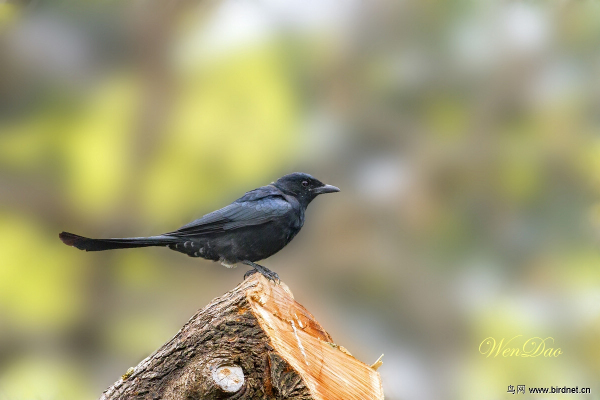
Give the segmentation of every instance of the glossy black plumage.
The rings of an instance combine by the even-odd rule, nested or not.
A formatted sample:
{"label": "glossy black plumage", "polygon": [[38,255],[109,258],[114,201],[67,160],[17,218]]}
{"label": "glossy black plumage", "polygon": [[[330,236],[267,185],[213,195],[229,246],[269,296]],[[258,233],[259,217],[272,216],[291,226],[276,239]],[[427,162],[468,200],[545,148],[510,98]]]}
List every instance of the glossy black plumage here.
{"label": "glossy black plumage", "polygon": [[262,273],[272,279],[277,279],[277,275],[255,263],[276,253],[288,244],[303,227],[306,207],[319,194],[340,191],[336,187],[324,184],[311,176],[303,173],[294,173],[285,176],[273,183],[251,191],[227,206],[206,215],[174,231],[157,236],[145,237],[103,239],[91,239],[65,232],[59,234],[60,239],[66,244],[87,251],[98,251],[114,249],[155,246],[165,246],[193,257],[198,257],[221,262],[228,267],[240,262],[253,266],[255,270]]}

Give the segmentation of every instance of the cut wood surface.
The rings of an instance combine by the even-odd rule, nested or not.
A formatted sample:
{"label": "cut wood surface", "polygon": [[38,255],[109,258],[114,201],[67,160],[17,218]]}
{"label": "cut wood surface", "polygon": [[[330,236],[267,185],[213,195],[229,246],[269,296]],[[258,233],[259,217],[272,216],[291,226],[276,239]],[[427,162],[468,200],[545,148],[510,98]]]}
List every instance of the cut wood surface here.
{"label": "cut wood surface", "polygon": [[231,291],[216,299],[195,314],[171,340],[135,367],[130,369],[112,386],[103,393],[101,400],[128,399],[208,399],[221,399],[374,400],[383,399],[380,376],[375,369],[356,359],[344,348],[335,344],[330,336],[306,309],[294,300],[292,293],[284,283],[274,284],[259,274],[254,274]]}

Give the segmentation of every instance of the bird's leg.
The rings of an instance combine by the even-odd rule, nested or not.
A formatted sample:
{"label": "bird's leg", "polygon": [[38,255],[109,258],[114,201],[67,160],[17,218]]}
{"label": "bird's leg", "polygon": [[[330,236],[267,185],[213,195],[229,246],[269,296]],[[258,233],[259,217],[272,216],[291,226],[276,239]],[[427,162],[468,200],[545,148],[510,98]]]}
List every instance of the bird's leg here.
{"label": "bird's leg", "polygon": [[251,275],[257,272],[261,273],[265,277],[270,280],[276,283],[280,283],[280,280],[278,274],[272,271],[265,267],[250,261],[243,261],[243,264],[250,266],[254,268],[245,273],[244,278],[245,279]]}

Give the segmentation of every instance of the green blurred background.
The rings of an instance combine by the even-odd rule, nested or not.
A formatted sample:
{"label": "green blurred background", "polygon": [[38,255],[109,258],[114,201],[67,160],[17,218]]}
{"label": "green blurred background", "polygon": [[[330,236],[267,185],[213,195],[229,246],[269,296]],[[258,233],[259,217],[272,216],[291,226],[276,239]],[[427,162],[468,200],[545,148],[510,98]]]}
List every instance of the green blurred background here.
{"label": "green blurred background", "polygon": [[[507,385],[592,387],[592,394],[578,397],[600,399],[600,5],[597,1],[339,0],[104,1],[46,0],[0,2],[0,400],[92,399],[177,332],[195,311],[236,285],[244,272],[158,248],[87,254],[63,245],[57,238],[61,230],[97,237],[143,236],[172,230],[286,173],[302,170],[342,189],[340,194],[320,198],[310,205],[305,228],[287,248],[263,263],[277,272],[338,342],[369,365],[385,352],[381,374],[387,399],[507,399]],[[564,353],[557,358],[487,358],[477,350],[484,338],[509,339],[516,335],[552,337]]]}

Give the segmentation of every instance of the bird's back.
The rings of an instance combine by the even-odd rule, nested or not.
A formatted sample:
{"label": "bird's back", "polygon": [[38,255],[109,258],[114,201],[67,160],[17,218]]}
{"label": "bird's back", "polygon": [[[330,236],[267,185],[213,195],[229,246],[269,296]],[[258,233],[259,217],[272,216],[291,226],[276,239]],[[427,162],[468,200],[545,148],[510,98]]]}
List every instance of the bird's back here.
{"label": "bird's back", "polygon": [[165,235],[185,239],[182,243],[171,245],[172,249],[177,250],[192,256],[215,260],[222,260],[233,264],[242,260],[257,261],[268,257],[279,251],[292,240],[301,228],[304,222],[304,210],[295,198],[287,195],[274,186],[268,185],[249,192],[229,205],[204,216],[176,230]]}

